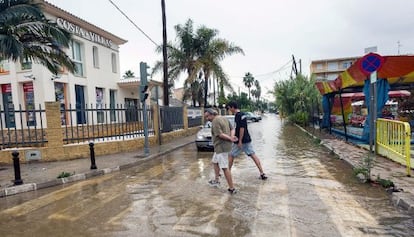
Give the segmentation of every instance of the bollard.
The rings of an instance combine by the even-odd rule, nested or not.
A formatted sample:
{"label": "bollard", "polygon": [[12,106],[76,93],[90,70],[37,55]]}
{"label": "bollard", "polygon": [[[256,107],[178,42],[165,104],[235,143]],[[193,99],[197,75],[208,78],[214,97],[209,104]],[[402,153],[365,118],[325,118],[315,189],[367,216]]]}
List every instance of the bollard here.
{"label": "bollard", "polygon": [[94,148],[94,144],[92,141],[90,144],[89,142],[90,150],[91,165],[90,169],[97,169],[97,167],[95,163],[95,157]]}
{"label": "bollard", "polygon": [[13,161],[15,176],[14,185],[19,185],[23,184],[23,180],[21,178],[20,166],[19,157],[19,152],[15,151],[13,151],[12,153],[13,159],[12,157]]}

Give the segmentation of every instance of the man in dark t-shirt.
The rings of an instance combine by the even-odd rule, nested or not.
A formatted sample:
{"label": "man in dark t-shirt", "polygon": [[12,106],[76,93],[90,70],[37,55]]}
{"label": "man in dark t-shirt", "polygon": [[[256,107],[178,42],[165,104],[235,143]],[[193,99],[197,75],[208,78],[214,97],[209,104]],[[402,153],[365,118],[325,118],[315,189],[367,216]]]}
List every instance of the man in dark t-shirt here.
{"label": "man in dark t-shirt", "polygon": [[247,117],[244,113],[239,110],[237,103],[232,101],[225,107],[229,110],[235,115],[235,122],[236,124],[235,135],[238,139],[238,141],[234,142],[232,146],[232,149],[229,156],[229,170],[232,167],[234,158],[235,157],[239,156],[242,151],[247,155],[252,158],[260,172],[260,178],[266,181],[267,177],[263,171],[260,161],[255,152],[251,144],[251,138],[247,126]]}

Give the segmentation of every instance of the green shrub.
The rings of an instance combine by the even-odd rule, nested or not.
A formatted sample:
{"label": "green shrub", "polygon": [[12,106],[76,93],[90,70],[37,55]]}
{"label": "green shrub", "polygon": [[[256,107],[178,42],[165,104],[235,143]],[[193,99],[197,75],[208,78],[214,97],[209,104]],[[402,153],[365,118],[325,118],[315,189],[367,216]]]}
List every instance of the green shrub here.
{"label": "green shrub", "polygon": [[64,172],[64,171],[58,175],[57,178],[64,178],[69,177],[73,175],[74,175],[74,173],[72,174],[68,172]]}

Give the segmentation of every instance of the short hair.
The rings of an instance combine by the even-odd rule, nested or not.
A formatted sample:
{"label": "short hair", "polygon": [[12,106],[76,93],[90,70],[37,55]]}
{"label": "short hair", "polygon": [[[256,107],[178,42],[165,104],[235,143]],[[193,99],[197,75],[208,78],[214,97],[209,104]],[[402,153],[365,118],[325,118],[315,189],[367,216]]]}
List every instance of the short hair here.
{"label": "short hair", "polygon": [[238,109],[239,108],[237,102],[233,101],[231,101],[227,104],[227,108],[233,108]]}
{"label": "short hair", "polygon": [[205,114],[206,112],[209,113],[211,115],[216,115],[219,113],[217,111],[211,108],[207,108],[206,110],[205,108]]}

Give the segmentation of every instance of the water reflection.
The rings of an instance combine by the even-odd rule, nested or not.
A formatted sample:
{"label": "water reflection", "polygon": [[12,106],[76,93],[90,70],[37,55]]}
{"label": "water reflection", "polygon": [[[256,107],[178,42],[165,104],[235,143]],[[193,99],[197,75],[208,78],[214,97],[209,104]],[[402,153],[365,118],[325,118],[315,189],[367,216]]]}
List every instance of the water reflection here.
{"label": "water reflection", "polygon": [[0,199],[0,236],[154,236],[414,236],[412,219],[405,213],[393,207],[386,192],[381,188],[358,183],[352,175],[352,169],[347,163],[332,156],[329,151],[318,145],[295,126],[286,124],[274,115],[266,115],[260,123],[248,123],[254,147],[270,179],[264,181],[260,180],[258,171],[252,160],[244,155],[236,159],[232,171],[235,184],[239,191],[236,195],[228,195],[225,179],[219,187],[210,187],[206,182],[212,177],[211,152],[197,152],[194,144],[166,155],[121,172],[77,183],[64,188],[32,193]]}

